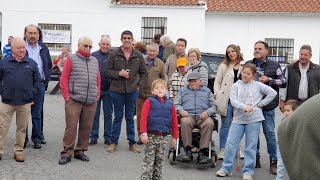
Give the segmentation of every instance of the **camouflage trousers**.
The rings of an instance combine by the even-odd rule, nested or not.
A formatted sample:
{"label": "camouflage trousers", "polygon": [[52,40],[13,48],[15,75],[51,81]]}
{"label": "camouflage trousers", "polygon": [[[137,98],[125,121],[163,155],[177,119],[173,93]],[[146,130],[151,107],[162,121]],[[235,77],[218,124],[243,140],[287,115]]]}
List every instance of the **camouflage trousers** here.
{"label": "camouflage trousers", "polygon": [[147,144],[145,145],[143,162],[142,165],[142,171],[141,180],[162,180],[162,173],[165,156],[165,152],[167,140],[167,136],[159,135],[151,134],[153,135],[149,135],[149,139]]}

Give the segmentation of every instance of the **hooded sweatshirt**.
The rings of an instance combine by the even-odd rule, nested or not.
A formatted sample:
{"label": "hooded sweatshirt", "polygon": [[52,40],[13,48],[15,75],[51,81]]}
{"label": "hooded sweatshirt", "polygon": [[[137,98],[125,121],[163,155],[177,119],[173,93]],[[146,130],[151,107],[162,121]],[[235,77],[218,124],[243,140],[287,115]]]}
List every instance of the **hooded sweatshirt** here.
{"label": "hooded sweatshirt", "polygon": [[[239,80],[231,86],[230,99],[231,103],[234,108],[233,123],[242,124],[247,124],[262,121],[264,120],[264,118],[261,107],[265,106],[273,100],[277,94],[275,90],[268,86],[258,81],[252,80],[248,83],[245,83],[241,80]],[[253,112],[245,112],[245,108],[248,104],[253,106]]]}

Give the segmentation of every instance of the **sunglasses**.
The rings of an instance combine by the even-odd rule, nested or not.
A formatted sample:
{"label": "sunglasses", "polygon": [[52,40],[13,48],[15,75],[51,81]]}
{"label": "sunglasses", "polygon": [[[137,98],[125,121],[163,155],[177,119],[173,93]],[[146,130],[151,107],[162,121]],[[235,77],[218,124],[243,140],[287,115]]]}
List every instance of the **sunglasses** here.
{"label": "sunglasses", "polygon": [[89,45],[82,45],[86,48],[92,49],[93,46]]}

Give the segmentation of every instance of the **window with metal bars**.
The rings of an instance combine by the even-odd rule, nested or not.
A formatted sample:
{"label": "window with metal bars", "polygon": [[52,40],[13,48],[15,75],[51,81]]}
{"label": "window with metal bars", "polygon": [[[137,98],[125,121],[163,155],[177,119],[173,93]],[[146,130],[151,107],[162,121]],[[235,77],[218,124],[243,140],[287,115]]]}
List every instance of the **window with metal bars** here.
{"label": "window with metal bars", "polygon": [[268,58],[272,60],[276,61],[280,63],[290,63],[288,57],[292,56],[292,54],[294,51],[294,39],[275,38],[265,38],[265,42],[268,43],[269,47]]}
{"label": "window with metal bars", "polygon": [[[72,31],[72,25],[70,24],[52,24],[42,23],[38,23],[38,27],[43,30],[59,30],[68,31]],[[72,36],[71,35],[70,37],[70,43],[43,43],[46,44],[48,46],[49,50],[56,51],[61,51],[62,47],[66,47],[71,48],[71,40]],[[70,34],[72,35],[72,33]]]}
{"label": "window with metal bars", "polygon": [[161,34],[163,35],[167,33],[167,18],[165,17],[142,17],[142,24],[141,41],[142,41],[147,44],[151,43],[155,34]]}

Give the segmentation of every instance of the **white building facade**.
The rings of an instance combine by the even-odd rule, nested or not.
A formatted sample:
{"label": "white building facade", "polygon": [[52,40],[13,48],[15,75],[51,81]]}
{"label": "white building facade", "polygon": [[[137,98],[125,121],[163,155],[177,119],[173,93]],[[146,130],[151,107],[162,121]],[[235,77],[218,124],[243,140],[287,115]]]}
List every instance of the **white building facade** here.
{"label": "white building facade", "polygon": [[9,5],[8,1],[0,0],[1,24],[1,30],[2,46],[6,44],[8,35],[17,36],[23,36],[25,26],[32,24],[38,25],[41,24],[48,24],[55,25],[60,24],[71,25],[71,44],[73,53],[77,48],[77,42],[80,36],[90,36],[94,42],[94,50],[98,49],[98,42],[101,35],[110,35],[112,40],[112,46],[118,46],[121,44],[120,39],[121,32],[125,30],[129,30],[133,32],[136,41],[140,41],[142,37],[142,26],[143,18],[150,17],[165,18],[165,33],[170,35],[173,41],[181,37],[187,39],[190,46],[204,48],[205,42],[205,6],[169,6],[121,5],[113,4],[108,0],[92,0],[88,1],[82,0],[57,0],[53,2],[49,2],[38,0],[29,1],[11,0]]}
{"label": "white building facade", "polygon": [[[274,13],[218,12],[207,10],[207,6],[202,4],[196,5],[167,6],[157,5],[112,4],[109,0],[93,0],[89,1],[79,0],[70,0],[66,1],[58,0],[49,2],[38,0],[29,1],[13,0],[10,1],[0,0],[0,34],[2,47],[6,44],[8,35],[17,36],[23,36],[24,27],[30,24],[40,25],[45,30],[43,27],[55,27],[60,25],[64,27],[63,31],[70,31],[69,43],[73,52],[77,49],[77,42],[80,36],[90,36],[94,42],[94,50],[98,49],[98,42],[101,35],[107,34],[111,36],[112,42],[112,46],[118,46],[121,44],[120,39],[121,32],[125,30],[131,30],[136,41],[144,40],[151,37],[155,33],[160,32],[157,28],[155,22],[148,22],[154,27],[146,27],[146,18],[153,19],[159,18],[164,21],[161,25],[161,33],[169,34],[174,42],[181,37],[187,39],[188,43],[187,48],[198,47],[201,51],[215,53],[224,54],[226,47],[230,44],[235,44],[239,45],[246,60],[252,59],[254,43],[258,40],[263,40],[271,43],[273,48],[272,55],[276,56],[274,60],[285,61],[298,58],[299,48],[304,44],[309,44],[313,49],[313,62],[319,63],[320,37],[318,33],[320,30],[320,13]],[[59,53],[59,46],[53,46],[51,51],[54,55]]]}

